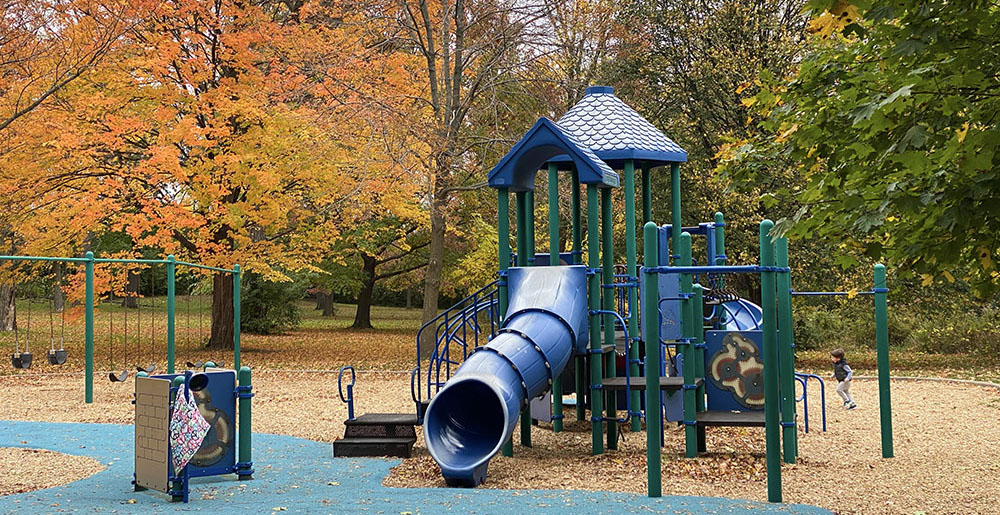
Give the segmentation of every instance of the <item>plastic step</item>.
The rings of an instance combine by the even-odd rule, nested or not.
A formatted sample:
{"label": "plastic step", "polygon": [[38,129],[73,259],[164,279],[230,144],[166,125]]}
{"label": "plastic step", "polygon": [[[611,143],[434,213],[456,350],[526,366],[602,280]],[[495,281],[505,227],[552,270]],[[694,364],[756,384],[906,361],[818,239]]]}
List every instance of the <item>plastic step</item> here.
{"label": "plastic step", "polygon": [[333,457],[396,457],[409,458],[417,438],[391,437],[346,437],[333,442]]}
{"label": "plastic step", "polygon": [[413,425],[417,425],[417,418],[415,414],[409,413],[371,413],[364,414],[352,420],[345,421],[345,425]]}
{"label": "plastic step", "polygon": [[[665,391],[680,390],[684,383],[683,377],[659,377],[659,383],[660,389]],[[623,390],[626,388],[625,377],[611,377],[602,380],[602,384],[605,389],[614,390]],[[645,376],[632,376],[629,378],[631,389],[636,390],[646,390]],[[704,381],[698,377],[696,384],[700,384]]]}
{"label": "plastic step", "polygon": [[699,426],[729,426],[752,427],[765,427],[765,416],[764,411],[706,411],[697,413],[696,419]]}

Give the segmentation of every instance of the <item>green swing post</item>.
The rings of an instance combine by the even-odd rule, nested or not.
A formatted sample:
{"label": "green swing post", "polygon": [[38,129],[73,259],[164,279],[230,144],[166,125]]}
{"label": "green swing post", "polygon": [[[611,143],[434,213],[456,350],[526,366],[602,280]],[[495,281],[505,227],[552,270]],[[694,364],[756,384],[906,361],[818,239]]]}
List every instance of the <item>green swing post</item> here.
{"label": "green swing post", "polygon": [[[589,338],[591,350],[590,357],[590,389],[592,432],[592,454],[596,455],[604,452],[602,415],[603,411],[603,396],[600,388],[603,380],[603,367],[601,350],[600,315],[590,315],[589,320]],[[599,210],[598,201],[598,189],[596,185],[587,184],[587,225],[588,247],[588,267],[593,271],[598,271],[600,266],[600,240],[598,214]],[[590,273],[588,280],[589,288],[588,295],[589,311],[596,311],[601,309],[601,280],[596,273]]]}
{"label": "green swing post", "polygon": [[[572,235],[573,242],[572,253],[572,264],[583,264],[582,252],[581,209],[580,186],[578,174],[574,166],[572,170],[571,199]],[[586,358],[583,354],[575,357],[576,420],[584,421],[586,408],[584,401],[587,387],[586,380]]]}
{"label": "green swing post", "polygon": [[85,253],[85,368],[85,403],[93,403],[93,388],[94,350],[94,263],[95,261],[93,252],[89,251]]}
{"label": "green swing post", "polygon": [[877,263],[874,268],[874,296],[876,331],[877,359],[879,394],[881,440],[882,454],[883,458],[892,458],[894,454],[893,448],[890,380],[888,328],[887,313],[887,287],[885,266]]}
{"label": "green swing post", "polygon": [[170,374],[174,373],[175,365],[175,286],[176,260],[174,255],[168,255],[166,266],[167,296],[167,320],[166,324],[167,328],[167,373]]}
{"label": "green swing post", "polygon": [[249,367],[243,366],[238,369],[238,455],[239,461],[236,466],[236,471],[239,480],[247,480],[252,479],[252,421],[251,402],[252,394],[251,371]]}
{"label": "green swing post", "polygon": [[[559,216],[558,193],[558,170],[556,164],[548,164],[548,213],[549,235],[549,266],[560,266],[559,243]],[[552,417],[553,431],[557,433],[563,430],[563,399],[562,378],[560,373],[553,378],[552,391]]]}
{"label": "green swing post", "polygon": [[[679,281],[679,291],[682,298],[682,312],[681,335],[688,340],[681,344],[682,348],[683,364],[682,369],[684,381],[683,392],[683,408],[685,431],[685,457],[692,458],[697,457],[697,433],[696,414],[697,410],[696,395],[696,361],[693,342],[695,333],[694,324],[695,315],[692,280],[691,274],[680,274]],[[682,231],[676,241],[676,248],[680,257],[677,266],[691,266],[691,234]]]}
{"label": "green swing post", "polygon": [[[794,373],[794,342],[790,271],[782,271],[777,273],[776,281],[779,360],[780,361],[779,386],[781,409],[781,417],[783,456],[784,462],[794,464],[797,452],[797,438]],[[788,240],[782,237],[776,240],[776,267],[788,269]]]}
{"label": "green swing post", "polygon": [[773,222],[769,220],[763,220],[759,228],[760,266],[773,268],[761,272],[762,325],[765,408],[766,466],[768,498],[770,502],[782,502],[779,414],[780,414],[779,379],[780,364],[778,352],[776,314],[776,274],[773,270],[775,263],[775,247],[770,238]]}
{"label": "green swing post", "polygon": [[242,277],[240,264],[235,264],[232,271],[233,279],[233,292],[234,296],[233,300],[234,348],[234,370],[241,370],[241,277]]}
{"label": "green swing post", "polygon": [[[601,188],[601,234],[603,243],[602,248],[602,286],[601,291],[604,311],[614,311],[615,305],[613,246],[613,224],[611,188]],[[615,357],[616,359],[615,316],[606,313],[603,318],[604,332],[604,345],[611,345],[613,350],[604,356],[606,361],[605,369],[607,378],[617,376]],[[617,395],[613,391],[607,394],[606,405],[606,415],[609,420],[607,427],[607,448],[615,451],[618,447],[618,424],[610,421],[617,418]]]}
{"label": "green swing post", "polygon": [[[635,172],[633,160],[626,160],[624,164],[624,174],[626,225],[626,250],[627,282],[632,283],[631,277],[637,274],[636,268],[637,262],[635,204]],[[627,370],[628,376],[639,377],[639,350],[638,345],[640,341],[638,322],[638,277],[634,285],[627,288],[628,296],[628,331],[630,339]],[[640,394],[638,390],[629,391],[632,410],[638,413],[640,404]],[[641,432],[641,421],[640,417],[632,416],[631,421],[631,432]]]}
{"label": "green swing post", "polygon": [[[657,304],[658,300],[657,273],[643,272],[642,277],[644,285],[642,309],[643,337],[645,344],[645,384],[646,416],[647,493],[649,497],[660,497],[662,488],[660,443],[662,419],[660,406],[661,398],[659,386],[660,352]],[[644,266],[648,268],[658,267],[657,244],[657,226],[651,221],[645,224],[643,229],[644,241]]]}

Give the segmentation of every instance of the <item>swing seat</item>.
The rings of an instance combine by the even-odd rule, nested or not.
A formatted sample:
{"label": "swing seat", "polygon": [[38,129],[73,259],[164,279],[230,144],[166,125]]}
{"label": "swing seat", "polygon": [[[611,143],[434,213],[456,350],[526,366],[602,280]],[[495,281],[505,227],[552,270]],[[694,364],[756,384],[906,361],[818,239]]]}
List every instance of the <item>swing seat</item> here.
{"label": "swing seat", "polygon": [[47,356],[48,360],[51,365],[62,365],[66,362],[67,356],[67,351],[63,349],[55,350],[54,348],[53,350],[49,350]]}
{"label": "swing seat", "polygon": [[129,372],[125,369],[120,375],[113,372],[109,372],[109,380],[112,382],[123,382],[127,379]]}
{"label": "swing seat", "polygon": [[156,367],[155,363],[148,366],[150,367],[144,368],[140,366],[137,366],[136,369],[137,372],[144,372],[151,375],[154,371],[155,371]]}
{"label": "swing seat", "polygon": [[24,352],[18,353],[16,352],[11,355],[11,361],[14,368],[19,369],[29,369],[32,362],[33,355],[29,352]]}

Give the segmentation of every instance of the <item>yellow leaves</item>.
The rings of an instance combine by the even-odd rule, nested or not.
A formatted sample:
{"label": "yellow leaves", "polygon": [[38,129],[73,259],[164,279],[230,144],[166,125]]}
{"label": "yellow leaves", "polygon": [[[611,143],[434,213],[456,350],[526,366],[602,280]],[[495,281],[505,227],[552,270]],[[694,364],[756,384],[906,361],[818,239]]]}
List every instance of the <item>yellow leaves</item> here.
{"label": "yellow leaves", "polygon": [[745,107],[749,108],[756,104],[757,102],[757,98],[755,97],[747,97],[742,99],[741,98],[741,102]]}
{"label": "yellow leaves", "polygon": [[931,274],[921,274],[921,286],[927,287],[932,285],[934,281],[934,276]]}
{"label": "yellow leaves", "polygon": [[941,273],[946,279],[949,283],[954,283],[955,279],[953,275],[949,272],[947,270],[943,270]]}
{"label": "yellow leaves", "polygon": [[858,294],[858,290],[857,288],[853,288],[853,289],[847,291],[847,297],[850,299],[856,298]]}
{"label": "yellow leaves", "polygon": [[861,16],[856,6],[844,0],[840,0],[832,9],[823,13],[809,22],[807,28],[809,32],[822,38],[826,39],[835,33],[839,33],[843,31],[845,27],[859,20]]}
{"label": "yellow leaves", "polygon": [[737,95],[738,94],[742,94],[741,93],[752,85],[751,82],[747,81],[740,84],[735,91]]}
{"label": "yellow leaves", "polygon": [[979,247],[978,251],[980,263],[984,270],[992,270],[994,266],[991,258],[991,254],[990,250],[986,247]]}
{"label": "yellow leaves", "polygon": [[798,124],[792,124],[792,125],[779,134],[779,135],[775,140],[780,143],[786,141],[790,135],[797,131],[799,127]]}
{"label": "yellow leaves", "polygon": [[960,129],[956,129],[956,135],[959,143],[963,143],[965,139],[969,129],[969,122],[965,122]]}

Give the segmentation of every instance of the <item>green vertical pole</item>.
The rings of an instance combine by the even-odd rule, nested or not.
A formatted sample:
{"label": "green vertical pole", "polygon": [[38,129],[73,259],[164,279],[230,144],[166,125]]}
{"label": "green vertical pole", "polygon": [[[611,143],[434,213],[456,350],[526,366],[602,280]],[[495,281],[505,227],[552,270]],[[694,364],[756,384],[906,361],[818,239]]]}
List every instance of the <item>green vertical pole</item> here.
{"label": "green vertical pole", "polygon": [[[185,376],[181,375],[173,377],[171,384],[173,390],[169,395],[170,405],[173,406],[176,399],[176,395],[180,392],[176,389],[185,383]],[[178,493],[171,496],[172,498],[172,502],[181,502],[184,500],[183,491],[183,479],[174,480],[171,490]],[[180,476],[183,469],[174,472],[179,476]],[[172,464],[168,469],[173,469]]]}
{"label": "green vertical pole", "polygon": [[241,268],[239,264],[235,264],[233,268],[233,292],[234,296],[233,300],[234,348],[234,370],[241,370],[241,276]]}
{"label": "green vertical pole", "polygon": [[[681,327],[682,338],[691,339],[681,345],[683,358],[682,367],[684,381],[683,392],[683,407],[685,430],[685,456],[689,458],[697,457],[697,415],[696,390],[697,366],[693,341],[695,333],[695,316],[692,279],[691,274],[680,274],[679,281],[679,290],[682,297],[686,297],[681,302],[682,314]],[[692,251],[690,234],[682,231],[676,241],[676,251],[680,257],[677,266],[689,266],[691,262]]]}
{"label": "green vertical pole", "polygon": [[[548,210],[549,238],[549,266],[560,266],[559,245],[559,216],[558,193],[558,170],[556,164],[549,164],[548,171]],[[562,378],[560,373],[553,378],[552,391],[552,420],[554,432],[561,432],[563,428],[563,399]]]}
{"label": "green vertical pole", "polygon": [[238,455],[239,461],[236,466],[238,479],[243,480],[252,479],[252,425],[251,402],[252,392],[251,371],[249,367],[243,366],[238,369],[238,378],[239,382],[238,391]]}
{"label": "green vertical pole", "polygon": [[[782,502],[779,416],[780,412],[779,385],[779,367],[776,315],[776,280],[774,271],[762,271],[761,278],[763,353],[765,408],[766,464],[768,498],[770,502]],[[775,250],[769,234],[773,226],[773,221],[765,220],[760,223],[759,233],[760,253],[760,266],[765,267],[775,267]]]}
{"label": "green vertical pole", "polygon": [[885,266],[877,263],[874,268],[874,294],[876,333],[878,376],[882,454],[883,458],[892,458],[894,454],[893,448],[890,382],[889,351],[887,309],[887,287]]}
{"label": "green vertical pole", "polygon": [[86,260],[85,267],[85,403],[93,403],[94,344],[94,256],[93,252],[89,251],[85,255]]}
{"label": "green vertical pole", "polygon": [[174,373],[175,365],[175,284],[176,263],[174,255],[168,255],[166,267],[167,295],[167,373],[170,374]]}
{"label": "green vertical pole", "polygon": [[[592,432],[592,454],[596,455],[604,452],[602,414],[603,416],[603,397],[601,389],[603,377],[603,367],[601,349],[600,316],[592,315],[589,319],[589,338],[591,350],[590,359],[590,389]],[[588,267],[593,271],[599,270],[600,264],[600,242],[598,212],[598,189],[596,185],[587,184],[587,223]],[[595,272],[589,275],[589,285],[588,300],[589,310],[594,311],[601,309],[601,280]]]}
{"label": "green vertical pole", "polygon": [[682,232],[683,228],[681,214],[681,194],[680,167],[680,163],[671,163],[671,212],[674,237]]}
{"label": "green vertical pole", "polygon": [[[705,378],[705,358],[704,321],[703,287],[699,284],[693,285],[692,318],[691,324],[694,331],[693,335],[695,339],[693,343],[694,348],[695,376]],[[695,390],[695,407],[696,413],[706,411],[705,386],[704,381]],[[696,429],[696,443],[698,452],[706,452],[706,432],[704,426],[698,425]]]}
{"label": "green vertical pole", "polygon": [[[613,233],[612,194],[611,188],[601,188],[601,234],[603,242],[602,249],[602,288],[603,310],[610,311],[615,310],[615,289],[610,287],[614,282]],[[616,344],[615,329],[616,320],[612,315],[608,314],[603,316],[604,334],[604,345],[611,345],[613,350],[604,356],[607,361],[605,374],[608,378],[617,376],[615,359],[616,355],[614,348]],[[609,421],[607,428],[607,449],[617,450],[618,424]],[[614,391],[607,394],[606,405],[606,414],[609,420],[617,418],[617,397]]]}
{"label": "green vertical pole", "polygon": [[[657,275],[653,273],[643,273],[644,286],[642,307],[643,311],[643,338],[645,342],[645,381],[646,417],[647,489],[649,497],[660,497],[662,485],[661,476],[661,456],[660,443],[662,419],[660,405],[661,401],[659,385],[660,353],[657,305],[658,300]],[[650,268],[658,266],[657,245],[657,228],[655,223],[647,222],[644,226],[644,266]]]}
{"label": "green vertical pole", "polygon": [[[637,265],[635,199],[635,172],[633,160],[626,160],[624,166],[624,173],[626,224],[626,259],[627,273],[630,277],[637,274],[636,265]],[[639,377],[639,350],[638,345],[641,340],[639,336],[638,315],[638,277],[634,287],[627,288],[628,296],[628,332],[630,338],[627,371],[628,376]],[[638,390],[629,391],[632,412],[638,412],[640,404],[640,394]],[[637,416],[633,416],[631,420],[631,432],[641,432],[641,419]],[[634,281],[627,279],[630,283]]]}
{"label": "green vertical pole", "polygon": [[[580,187],[578,174],[574,166],[572,173],[571,196],[572,210],[571,214],[572,220],[573,257],[572,264],[583,264],[582,251],[581,210]],[[581,422],[585,417],[585,410],[584,399],[587,386],[586,381],[586,358],[583,354],[576,357],[575,369],[576,401],[576,419]]]}
{"label": "green vertical pole", "polygon": [[[725,225],[723,213],[719,212],[715,212],[714,218],[715,252],[716,257],[714,265],[720,266],[725,265],[727,259],[725,255]],[[719,280],[721,281],[723,276],[720,276]]]}
{"label": "green vertical pole", "polygon": [[[780,387],[783,455],[785,463],[795,463],[797,439],[794,373],[794,333],[791,292],[791,280],[789,271],[777,272],[776,282],[777,302],[778,340],[780,367],[779,379]],[[776,266],[780,268],[788,268],[788,238],[778,238],[776,244]]]}
{"label": "green vertical pole", "polygon": [[498,300],[499,304],[498,309],[501,322],[505,316],[508,303],[508,290],[506,278],[506,272],[510,266],[510,256],[511,252],[509,240],[510,236],[509,213],[509,193],[507,188],[498,188],[498,222],[497,220],[499,246],[498,251],[498,260],[500,275],[498,283]]}
{"label": "green vertical pole", "polygon": [[[527,203],[528,197],[527,192],[515,192],[515,199],[516,224],[517,266],[521,267],[527,266],[529,251],[528,252]],[[501,448],[502,455],[509,457],[513,456],[513,436]]]}
{"label": "green vertical pole", "polygon": [[652,221],[651,176],[651,171],[649,165],[647,165],[642,168],[641,174],[642,188],[642,199],[643,221],[644,224]]}
{"label": "green vertical pole", "polygon": [[[525,233],[526,253],[525,266],[530,266],[535,264],[535,252],[536,254],[534,227],[535,223],[535,206],[534,191],[530,190],[525,193],[525,206],[524,211],[525,215],[524,224],[526,230]],[[520,421],[521,446],[525,447],[531,447],[531,425],[530,402],[527,402],[521,412]]]}

